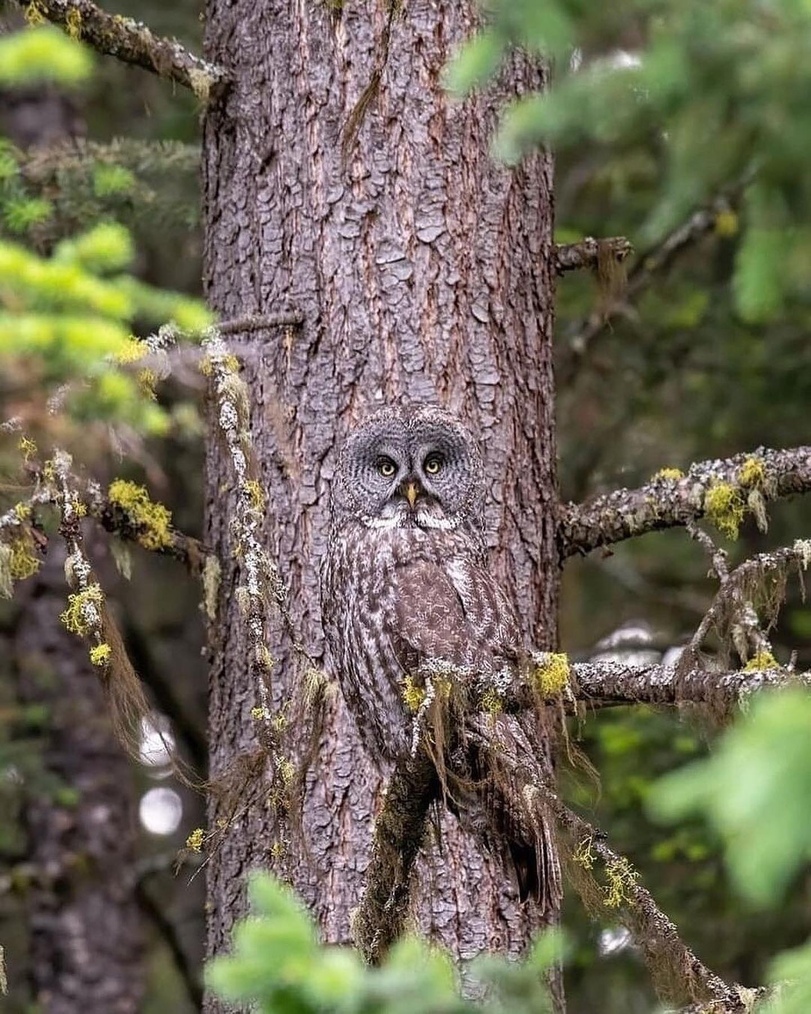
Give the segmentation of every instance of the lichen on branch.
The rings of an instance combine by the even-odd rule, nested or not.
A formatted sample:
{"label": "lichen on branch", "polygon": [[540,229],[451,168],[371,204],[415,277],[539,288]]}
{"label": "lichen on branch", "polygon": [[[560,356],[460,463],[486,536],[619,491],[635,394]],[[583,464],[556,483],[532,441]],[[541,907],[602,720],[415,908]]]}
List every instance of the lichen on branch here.
{"label": "lichen on branch", "polygon": [[562,559],[656,530],[685,525],[706,516],[730,536],[734,536],[746,512],[751,513],[762,528],[765,523],[765,504],[771,500],[811,491],[811,445],[781,450],[758,449],[754,454],[740,454],[728,459],[710,460],[693,464],[683,477],[677,478],[671,473],[660,472],[648,483],[635,489],[621,489],[596,497],[585,504],[562,504],[559,515],[559,544]]}
{"label": "lichen on branch", "polygon": [[137,66],[189,88],[201,101],[208,101],[212,92],[224,85],[228,79],[225,71],[220,67],[195,55],[177,41],[155,35],[146,25],[131,18],[111,14],[88,0],[14,0],[30,20],[48,21],[63,28],[71,37],[84,42],[100,53],[113,56],[124,62]]}

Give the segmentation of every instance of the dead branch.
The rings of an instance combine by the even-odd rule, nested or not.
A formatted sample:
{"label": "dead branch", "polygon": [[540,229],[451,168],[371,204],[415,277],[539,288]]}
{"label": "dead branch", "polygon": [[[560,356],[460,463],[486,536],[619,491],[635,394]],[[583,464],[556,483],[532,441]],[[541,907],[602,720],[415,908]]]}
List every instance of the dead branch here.
{"label": "dead branch", "polygon": [[613,237],[605,239],[596,239],[592,237],[587,237],[578,242],[569,244],[556,244],[554,248],[554,266],[558,276],[570,271],[584,268],[597,269],[602,259],[606,256],[618,262],[622,262],[633,253],[633,246],[626,237]]}
{"label": "dead branch", "polygon": [[[708,504],[707,493],[720,486],[730,486],[741,500],[741,513],[755,509],[747,504],[750,494],[755,491],[766,501],[811,491],[811,445],[781,450],[759,449],[751,454],[739,454],[728,459],[711,460],[693,464],[685,477],[673,478],[661,474],[637,489],[621,489],[599,496],[584,504],[566,504],[561,507],[559,522],[559,541],[562,559],[577,553],[585,554],[598,547],[609,545],[656,530],[685,525],[712,513],[712,501]],[[746,486],[744,466],[753,461],[762,465],[763,481],[756,486]]]}
{"label": "dead branch", "polygon": [[628,275],[627,283],[620,294],[622,298],[607,306],[600,306],[576,327],[572,336],[566,343],[567,353],[556,368],[556,380],[560,387],[568,386],[573,382],[595,341],[609,328],[611,321],[617,317],[652,284],[655,278],[663,273],[680,253],[694,244],[702,237],[717,228],[719,217],[730,212],[731,198],[721,194],[706,207],[698,210],[670,233],[656,247],[640,253]]}
{"label": "dead branch", "polygon": [[[594,893],[598,893],[598,904],[616,913],[631,932],[649,967],[658,990],[663,998],[683,1002],[707,1000],[711,1006],[703,1008],[722,1014],[744,1014],[748,1010],[738,986],[728,984],[703,964],[681,939],[673,922],[660,910],[650,892],[638,882],[638,875],[627,858],[616,852],[607,844],[606,835],[563,804],[559,797],[545,786],[536,784],[531,791],[537,806],[545,813],[551,814],[572,847],[571,867],[574,872],[579,868],[584,877],[574,876],[576,888],[581,880],[592,887],[583,900],[592,911],[595,906]],[[606,884],[601,893],[589,871],[598,862],[606,877]]]}
{"label": "dead branch", "polygon": [[799,685],[811,688],[811,674],[796,673],[784,668],[723,671],[711,671],[697,667],[680,672],[680,667],[655,664],[644,666],[630,666],[619,662],[575,663],[571,668],[577,700],[597,708],[614,705],[650,704],[655,705],[703,704],[721,713],[728,713],[751,694],[764,690]]}
{"label": "dead branch", "polygon": [[228,76],[224,69],[193,54],[176,40],[157,36],[144,24],[133,19],[108,13],[89,0],[38,0],[34,6],[21,0],[13,0],[26,13],[31,24],[31,8],[42,18],[64,29],[72,37],[83,41],[102,54],[111,55],[124,62],[137,66],[189,88],[201,101],[207,101],[212,93],[227,82]]}
{"label": "dead branch", "polygon": [[426,819],[430,804],[437,798],[439,785],[434,765],[424,751],[419,750],[417,754],[398,763],[387,786],[383,807],[375,822],[372,851],[363,898],[353,920],[352,928],[356,944],[369,964],[376,965],[382,961],[389,949],[402,933],[408,912],[413,865],[423,841]]}
{"label": "dead branch", "polygon": [[[718,630],[722,640],[731,639],[743,663],[752,657],[771,656],[771,646],[767,635],[761,627],[755,602],[761,599],[766,600],[767,612],[766,622],[770,625],[781,601],[786,577],[791,570],[804,571],[811,561],[811,541],[797,540],[794,545],[754,556],[737,567],[730,573],[724,569],[719,575],[721,587],[684,652],[683,660],[689,665],[696,664],[704,640],[713,627]],[[766,575],[778,574],[775,585],[764,592]]]}

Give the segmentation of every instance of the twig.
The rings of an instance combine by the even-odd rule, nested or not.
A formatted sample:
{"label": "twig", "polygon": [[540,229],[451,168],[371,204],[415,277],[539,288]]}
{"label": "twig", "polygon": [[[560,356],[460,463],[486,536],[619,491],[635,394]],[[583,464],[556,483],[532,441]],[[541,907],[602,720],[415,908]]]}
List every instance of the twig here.
{"label": "twig", "polygon": [[733,639],[737,652],[745,663],[749,657],[771,654],[771,645],[760,624],[749,589],[756,580],[776,571],[785,574],[792,566],[804,571],[811,561],[811,541],[798,540],[792,547],[785,547],[750,558],[730,572],[725,572],[721,580],[721,586],[685,651],[684,659],[689,664],[695,663],[704,640],[713,627],[719,627],[724,619],[726,628],[738,627],[739,636]]}
{"label": "twig", "polygon": [[554,248],[554,259],[555,269],[558,275],[571,271],[584,268],[597,268],[602,258],[608,256],[621,263],[633,253],[633,246],[626,237],[613,237],[605,239],[596,239],[592,237],[587,237],[578,242],[567,244],[556,244]]}
{"label": "twig", "polygon": [[33,5],[19,0],[13,1],[26,12],[30,24],[33,15],[64,28],[69,35],[88,44],[100,53],[114,56],[121,61],[140,67],[189,88],[201,100],[208,101],[213,91],[225,85],[229,78],[224,69],[195,55],[175,40],[157,36],[143,23],[118,15],[112,15],[89,0],[37,0]]}
{"label": "twig", "polygon": [[686,476],[677,479],[658,476],[637,489],[621,489],[599,496],[584,504],[566,504],[561,507],[559,521],[559,542],[562,559],[577,553],[585,554],[598,547],[613,544],[651,531],[685,525],[708,514],[707,495],[711,488],[725,483],[744,493],[741,477],[743,465],[754,460],[762,464],[766,480],[761,491],[764,502],[811,490],[811,445],[780,450],[759,449],[751,454],[740,454],[728,459],[711,460],[693,464]]}
{"label": "twig", "polygon": [[695,212],[683,223],[666,236],[664,240],[654,248],[640,253],[630,272],[621,299],[606,307],[601,307],[574,328],[574,332],[566,344],[568,353],[556,367],[556,381],[560,387],[568,386],[573,382],[594,342],[629,303],[636,299],[652,282],[656,276],[664,272],[680,252],[714,229],[720,215],[730,210],[731,198],[722,194],[704,208]]}

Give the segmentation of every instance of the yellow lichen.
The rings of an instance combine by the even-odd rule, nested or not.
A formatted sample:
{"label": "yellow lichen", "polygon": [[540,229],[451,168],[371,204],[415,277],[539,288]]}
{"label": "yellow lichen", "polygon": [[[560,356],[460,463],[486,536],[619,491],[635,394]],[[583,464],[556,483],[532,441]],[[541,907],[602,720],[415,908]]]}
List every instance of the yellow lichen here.
{"label": "yellow lichen", "polygon": [[287,758],[283,757],[279,757],[276,762],[276,767],[278,772],[285,787],[289,787],[293,783],[295,776],[295,765]]}
{"label": "yellow lichen", "polygon": [[40,25],[45,24],[47,20],[40,4],[36,0],[32,0],[25,9],[25,19],[29,26],[34,27]]}
{"label": "yellow lichen", "polygon": [[153,400],[157,400],[156,388],[158,377],[155,371],[151,369],[141,369],[137,375],[137,380],[140,392],[147,398]]}
{"label": "yellow lichen", "polygon": [[107,665],[110,660],[112,652],[111,646],[106,643],[102,643],[90,649],[89,655],[91,663],[96,666],[102,667]]}
{"label": "yellow lichen", "polygon": [[273,841],[271,848],[271,855],[274,860],[279,860],[285,857],[287,850],[285,844],[277,839]]}
{"label": "yellow lichen", "polygon": [[533,677],[533,681],[535,688],[544,698],[553,696],[562,692],[568,685],[570,677],[570,672],[568,656],[564,653],[545,653],[537,657]]}
{"label": "yellow lichen", "polygon": [[265,720],[271,717],[270,716],[266,708],[261,706],[252,707],[250,713],[252,718],[255,720]]}
{"label": "yellow lichen", "polygon": [[32,510],[31,505],[23,502],[20,502],[15,505],[13,509],[16,516],[20,521],[24,521],[30,519],[32,514]]}
{"label": "yellow lichen", "polygon": [[653,477],[653,481],[659,480],[670,481],[678,481],[684,477],[684,473],[681,469],[673,467],[665,467],[656,472]]}
{"label": "yellow lichen", "polygon": [[606,896],[603,904],[610,908],[618,908],[626,901],[629,889],[633,886],[638,878],[638,874],[624,856],[606,865],[606,875],[608,882],[604,890]]}
{"label": "yellow lichen", "polygon": [[135,483],[123,480],[115,480],[108,489],[108,495],[110,502],[124,511],[138,529],[137,540],[144,548],[152,550],[164,548],[170,545],[172,541],[170,527],[172,518],[171,513],[163,504],[154,502],[150,498],[145,488]]}
{"label": "yellow lichen", "polygon": [[80,518],[87,515],[87,505],[81,501],[75,500],[72,505],[76,516]]}
{"label": "yellow lichen", "polygon": [[131,337],[129,341],[116,352],[114,358],[117,363],[121,365],[126,365],[131,363],[140,361],[149,351],[147,344],[137,338]]}
{"label": "yellow lichen", "polygon": [[484,711],[494,716],[500,714],[503,710],[503,700],[494,687],[488,687],[483,694],[481,698],[481,706]]}
{"label": "yellow lichen", "polygon": [[193,830],[186,839],[186,847],[192,851],[198,853],[202,851],[205,833],[203,828],[199,827]]}
{"label": "yellow lichen", "polygon": [[740,469],[738,477],[741,486],[746,488],[763,489],[767,478],[765,465],[762,460],[755,457],[751,457],[746,459]]}
{"label": "yellow lichen", "polygon": [[707,489],[704,499],[704,507],[707,517],[721,533],[732,539],[736,539],[745,513],[745,506],[743,498],[739,489],[728,483],[717,481]]}
{"label": "yellow lichen", "polygon": [[414,713],[418,712],[425,699],[426,695],[425,690],[417,685],[411,675],[407,675],[403,681],[402,690],[402,696],[407,708]]}
{"label": "yellow lichen", "polygon": [[744,671],[756,671],[781,668],[779,663],[770,650],[763,650],[758,652],[748,661],[744,667]]}
{"label": "yellow lichen", "polygon": [[203,607],[207,618],[212,621],[216,618],[217,602],[221,576],[221,567],[217,557],[211,555],[206,558],[202,572],[203,596]]}
{"label": "yellow lichen", "polygon": [[737,234],[739,228],[738,215],[731,209],[726,209],[721,211],[716,215],[715,222],[715,230],[716,234],[722,237],[731,237]]}
{"label": "yellow lichen", "polygon": [[74,40],[79,41],[81,37],[82,21],[81,13],[75,8],[71,8],[68,12],[65,23],[65,30],[68,36]]}
{"label": "yellow lichen", "polygon": [[41,559],[36,553],[36,546],[28,528],[26,528],[15,534],[9,542],[10,554],[7,563],[11,578],[16,581],[24,580],[37,572],[41,565]]}
{"label": "yellow lichen", "polygon": [[90,584],[86,589],[74,594],[70,594],[68,598],[68,607],[60,616],[61,621],[68,630],[81,636],[85,635],[100,626],[101,618],[100,609],[104,599],[103,593],[98,583]]}
{"label": "yellow lichen", "polygon": [[266,645],[260,643],[255,650],[255,656],[258,666],[266,672],[271,672],[275,665],[275,661]]}
{"label": "yellow lichen", "polygon": [[199,370],[204,376],[209,377],[214,373],[214,365],[211,358],[208,356],[204,356],[199,360],[198,367]]}
{"label": "yellow lichen", "polygon": [[246,480],[243,485],[243,489],[250,501],[252,507],[258,510],[264,509],[266,501],[265,493],[260,484],[257,480]]}
{"label": "yellow lichen", "polygon": [[25,436],[21,436],[18,444],[18,448],[21,452],[25,461],[28,462],[33,456],[37,454],[37,446],[33,440]]}
{"label": "yellow lichen", "polygon": [[573,861],[584,869],[590,870],[594,867],[595,857],[593,850],[593,839],[590,837],[586,837],[579,842],[572,856]]}

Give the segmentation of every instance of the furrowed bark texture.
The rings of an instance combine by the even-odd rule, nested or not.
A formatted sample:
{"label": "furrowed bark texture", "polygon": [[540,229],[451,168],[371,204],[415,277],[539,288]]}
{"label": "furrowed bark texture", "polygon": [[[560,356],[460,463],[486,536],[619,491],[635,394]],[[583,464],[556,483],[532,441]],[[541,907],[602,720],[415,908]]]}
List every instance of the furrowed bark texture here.
{"label": "furrowed bark texture", "polygon": [[[86,646],[62,627],[58,618],[66,602],[67,589],[63,573],[64,553],[54,545],[42,571],[27,584],[13,646],[18,698],[22,704],[47,708],[47,732],[43,744],[43,764],[49,785],[32,784],[25,809],[32,877],[29,894],[31,944],[29,976],[37,1008],[45,1014],[135,1014],[141,1007],[144,979],[141,912],[131,885],[137,836],[135,788],[130,764],[112,733],[99,679],[88,659]],[[59,800],[58,789],[75,793],[75,800]]]}
{"label": "furrowed bark texture", "polygon": [[[540,72],[516,59],[492,94],[456,104],[441,92],[441,70],[454,49],[476,27],[472,3],[418,1],[392,10],[387,2],[332,4],[209,0],[207,12],[207,57],[226,68],[235,83],[207,112],[204,143],[205,278],[210,305],[223,319],[272,314],[292,307],[303,312],[303,326],[229,337],[242,356],[253,403],[253,429],[270,503],[266,538],[290,587],[293,618],[310,643],[320,650],[318,567],[324,546],[328,489],[338,444],[350,427],[378,405],[436,401],[458,412],[481,436],[493,482],[490,518],[495,570],[516,597],[533,644],[553,646],[558,586],[555,516],[556,483],[550,338],[552,319],[551,161],[536,155],[512,171],[488,157],[496,99],[541,84]],[[362,752],[351,720],[338,699],[328,719],[305,808],[304,827],[310,855],[293,855],[289,873],[319,919],[327,940],[348,940],[350,910],[359,903],[382,782]],[[421,864],[418,922],[465,957],[484,949],[521,950],[532,924],[555,915],[522,909],[502,872],[446,819],[442,856]],[[212,778],[217,779],[240,752],[256,744],[249,710],[259,702],[247,680],[241,620],[233,600],[238,575],[229,538],[229,468],[214,443],[207,464],[207,541],[224,560],[223,581],[212,646],[211,709]],[[242,875],[253,865],[269,865],[269,816],[253,810],[233,829],[210,865],[210,952],[223,951],[233,920],[244,911]],[[296,675],[288,643],[276,638],[275,703],[289,695]],[[350,126],[362,96],[380,78],[354,138]],[[212,803],[212,827],[220,814]]]}

